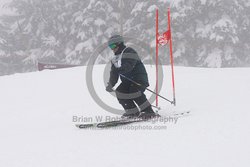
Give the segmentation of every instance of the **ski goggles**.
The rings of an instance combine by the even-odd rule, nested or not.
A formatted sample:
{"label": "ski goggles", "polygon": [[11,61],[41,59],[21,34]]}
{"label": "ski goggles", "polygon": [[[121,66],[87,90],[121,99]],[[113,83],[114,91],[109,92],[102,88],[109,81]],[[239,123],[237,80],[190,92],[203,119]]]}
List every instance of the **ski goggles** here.
{"label": "ski goggles", "polygon": [[112,44],[109,45],[109,46],[112,50],[116,48],[118,46],[114,43]]}

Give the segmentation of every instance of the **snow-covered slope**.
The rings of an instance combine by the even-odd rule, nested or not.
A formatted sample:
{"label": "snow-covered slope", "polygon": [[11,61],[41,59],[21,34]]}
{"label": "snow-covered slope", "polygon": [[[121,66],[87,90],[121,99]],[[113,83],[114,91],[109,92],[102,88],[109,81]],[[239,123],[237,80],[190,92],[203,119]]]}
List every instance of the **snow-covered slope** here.
{"label": "snow-covered slope", "polygon": [[[249,157],[250,153],[250,134],[249,125],[250,115],[249,111],[250,107],[249,101],[250,89],[249,85],[250,81],[250,68],[218,69],[209,69],[176,67],[176,82],[177,104],[178,108],[191,109],[192,113],[190,116],[179,118],[176,124],[172,122],[143,123],[125,126],[129,129],[87,130],[79,130],[74,125],[73,116],[93,117],[98,116],[116,116],[100,108],[91,97],[86,86],[85,77],[85,67],[77,67],[77,68],[38,72],[0,77],[0,99],[1,103],[0,110],[0,166],[9,167],[70,167],[89,167],[111,167],[115,166],[122,167],[154,166],[161,167],[169,166],[174,167],[248,167],[250,163]],[[95,86],[99,94],[106,103],[120,109],[120,107],[115,98],[105,91],[102,75],[104,67],[100,65],[95,68],[94,76]],[[164,84],[161,94],[171,99],[169,67],[164,67]],[[131,128],[147,125],[153,127],[167,127],[167,129],[155,130],[136,130]],[[147,66],[152,85],[150,89],[154,87],[154,67]],[[160,99],[160,106],[165,109],[159,112],[164,115],[171,106]]]}

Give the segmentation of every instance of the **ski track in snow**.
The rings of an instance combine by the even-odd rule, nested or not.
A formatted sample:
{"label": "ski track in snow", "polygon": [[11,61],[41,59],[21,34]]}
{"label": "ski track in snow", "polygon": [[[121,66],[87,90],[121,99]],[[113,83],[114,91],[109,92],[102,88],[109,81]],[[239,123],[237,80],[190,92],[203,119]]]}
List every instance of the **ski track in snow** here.
{"label": "ski track in snow", "polygon": [[[174,167],[233,167],[237,166],[246,167],[250,166],[250,137],[249,122],[250,116],[249,111],[250,107],[249,100],[250,91],[249,87],[250,79],[250,68],[236,68],[220,69],[175,67],[177,109],[189,109],[193,112],[188,116],[179,118],[176,124],[158,122],[152,125],[150,122],[134,124],[144,126],[167,125],[167,130],[123,130],[119,129],[93,130],[80,130],[75,127],[71,117],[75,116],[94,117],[98,115],[107,116],[116,116],[100,108],[91,98],[86,86],[85,75],[85,67],[76,67],[78,68],[55,70],[13,75],[0,77],[0,99],[1,103],[0,122],[0,166],[9,167],[53,167],[57,166],[64,167],[72,166],[111,167],[115,166],[124,167],[152,166],[163,167],[169,166]],[[105,102],[117,108],[121,108],[117,100],[105,91],[103,78],[99,75],[103,73],[104,65],[95,66],[93,77],[96,90]],[[164,83],[160,94],[172,99],[171,89],[170,69],[167,65],[164,69]],[[147,66],[151,85],[150,88],[154,90],[155,70],[154,66]],[[163,115],[174,108],[167,103],[160,99],[159,104],[163,108],[159,113]],[[147,91],[147,96],[151,95]]]}

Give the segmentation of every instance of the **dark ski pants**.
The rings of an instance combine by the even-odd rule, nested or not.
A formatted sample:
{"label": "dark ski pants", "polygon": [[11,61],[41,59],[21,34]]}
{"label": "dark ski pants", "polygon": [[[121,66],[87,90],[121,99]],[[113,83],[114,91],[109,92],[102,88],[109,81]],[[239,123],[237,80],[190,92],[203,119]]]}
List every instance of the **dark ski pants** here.
{"label": "dark ski pants", "polygon": [[122,83],[117,87],[116,92],[116,96],[119,102],[123,107],[127,114],[128,113],[135,113],[141,111],[151,112],[153,111],[151,105],[144,94],[145,88],[141,87],[138,86],[132,83]]}

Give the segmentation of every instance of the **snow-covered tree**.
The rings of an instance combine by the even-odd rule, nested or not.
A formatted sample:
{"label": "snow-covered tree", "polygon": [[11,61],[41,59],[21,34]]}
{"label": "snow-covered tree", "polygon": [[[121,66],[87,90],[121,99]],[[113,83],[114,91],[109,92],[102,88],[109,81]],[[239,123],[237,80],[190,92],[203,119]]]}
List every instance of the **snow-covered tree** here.
{"label": "snow-covered tree", "polygon": [[[50,0],[44,1],[40,0],[12,0],[8,5],[15,13],[9,16],[5,15],[0,17],[0,65],[3,69],[7,63],[9,69],[16,71],[28,71],[35,70],[36,61],[52,62],[72,64],[80,64],[85,65],[96,48],[105,43],[112,34],[119,33],[127,37],[131,37],[140,40],[149,46],[149,50],[135,46],[140,55],[145,62],[152,63],[152,56],[154,56],[155,38],[155,9],[159,8],[159,31],[161,33],[167,30],[167,8],[171,6],[171,12],[173,47],[175,63],[188,66],[217,67],[227,67],[249,65],[250,61],[249,53],[250,49],[249,41],[250,37],[249,27],[250,21],[250,4],[249,0],[177,0],[173,1],[165,0],[152,1],[142,0],[127,1],[123,0]],[[169,57],[167,47],[160,47],[159,56],[162,64],[169,64]],[[111,53],[109,49],[105,49],[100,55],[96,63],[106,63]]]}

